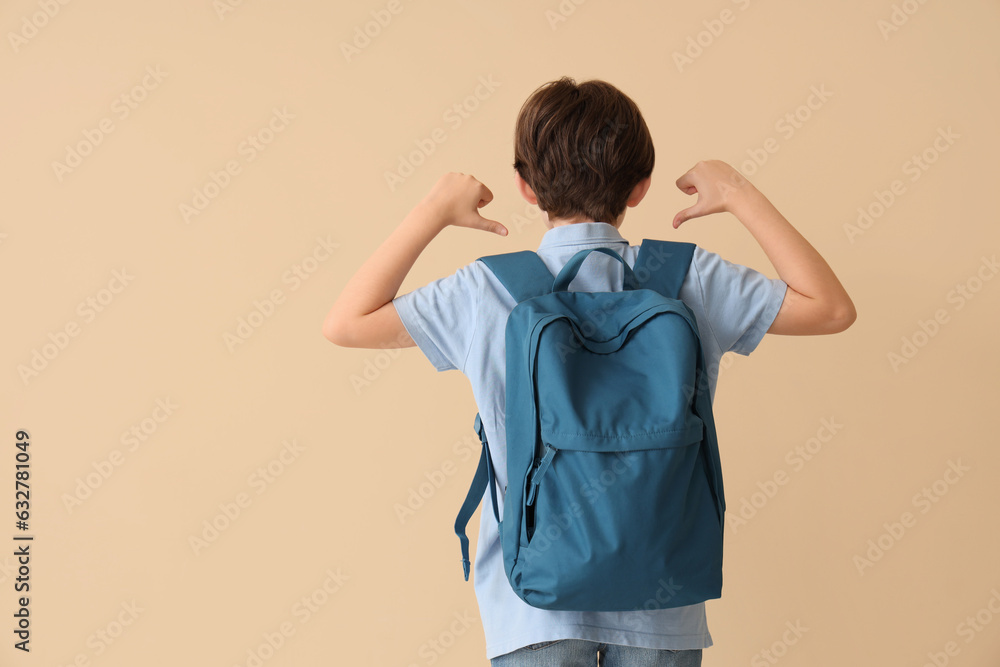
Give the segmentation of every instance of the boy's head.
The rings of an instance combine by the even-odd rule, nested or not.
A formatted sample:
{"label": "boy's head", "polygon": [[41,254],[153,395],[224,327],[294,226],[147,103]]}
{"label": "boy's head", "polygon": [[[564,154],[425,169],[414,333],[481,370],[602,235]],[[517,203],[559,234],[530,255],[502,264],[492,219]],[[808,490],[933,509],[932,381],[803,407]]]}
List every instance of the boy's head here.
{"label": "boy's head", "polygon": [[550,220],[607,222],[616,226],[627,205],[635,206],[645,193],[654,164],[654,149],[650,134],[636,103],[608,82],[591,80],[577,84],[572,78],[564,77],[540,86],[525,102],[517,118],[514,140],[514,169],[524,184],[518,184],[528,201],[534,198]]}

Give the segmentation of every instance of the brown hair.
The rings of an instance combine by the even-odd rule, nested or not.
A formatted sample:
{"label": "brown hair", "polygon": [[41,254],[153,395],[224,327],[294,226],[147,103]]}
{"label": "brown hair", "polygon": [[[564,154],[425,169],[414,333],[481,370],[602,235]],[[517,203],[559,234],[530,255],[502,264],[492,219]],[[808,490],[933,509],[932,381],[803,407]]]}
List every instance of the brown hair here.
{"label": "brown hair", "polygon": [[514,168],[535,193],[540,208],[554,218],[586,217],[594,221],[612,223],[625,210],[628,197],[637,183],[651,175],[654,163],[654,149],[650,134],[636,103],[612,85],[599,79],[578,83],[566,76],[540,86],[523,104],[516,121],[514,141]]}

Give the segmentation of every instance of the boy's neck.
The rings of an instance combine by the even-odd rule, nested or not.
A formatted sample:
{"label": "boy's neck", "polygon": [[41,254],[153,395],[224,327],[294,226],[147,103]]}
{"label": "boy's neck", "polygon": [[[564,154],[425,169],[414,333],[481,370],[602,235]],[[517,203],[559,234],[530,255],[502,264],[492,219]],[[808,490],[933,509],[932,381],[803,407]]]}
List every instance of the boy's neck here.
{"label": "boy's neck", "polygon": [[[544,221],[548,229],[550,229],[561,226],[583,223],[592,223],[597,221],[586,218],[580,218],[562,219],[558,218],[550,220],[546,214],[544,214]],[[607,223],[618,229],[624,216],[623,214],[617,220]]]}

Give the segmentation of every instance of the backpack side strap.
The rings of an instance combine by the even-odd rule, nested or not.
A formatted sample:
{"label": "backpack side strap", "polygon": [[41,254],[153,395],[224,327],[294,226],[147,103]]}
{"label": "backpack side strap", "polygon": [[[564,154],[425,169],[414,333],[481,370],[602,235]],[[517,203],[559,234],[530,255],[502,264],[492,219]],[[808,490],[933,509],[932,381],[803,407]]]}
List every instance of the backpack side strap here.
{"label": "backpack side strap", "polygon": [[475,476],[469,491],[456,519],[455,526],[455,533],[460,538],[464,576],[468,582],[471,564],[469,557],[469,541],[465,531],[468,523],[480,504],[487,486],[490,487],[493,512],[498,524],[500,520],[497,504],[496,483],[494,471],[484,427],[479,414],[477,412],[474,427],[480,438],[483,447],[481,456]]}
{"label": "backpack side strap", "polygon": [[679,298],[679,293],[693,256],[695,244],[691,243],[643,239],[634,268],[634,272],[641,287],[653,290],[670,298]]}
{"label": "backpack side strap", "polygon": [[496,276],[517,303],[549,292],[555,278],[538,255],[532,250],[486,256],[479,258]]}

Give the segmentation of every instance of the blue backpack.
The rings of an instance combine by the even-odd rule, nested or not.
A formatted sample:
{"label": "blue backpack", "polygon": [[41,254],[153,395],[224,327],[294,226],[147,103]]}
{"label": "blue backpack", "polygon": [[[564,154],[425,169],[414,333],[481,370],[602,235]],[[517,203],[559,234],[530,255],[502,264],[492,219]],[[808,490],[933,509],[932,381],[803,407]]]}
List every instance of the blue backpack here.
{"label": "blue backpack", "polygon": [[[489,485],[500,536],[506,575],[515,593],[529,605],[547,610],[614,611],[665,609],[721,597],[724,500],[720,460],[704,359],[695,318],[678,295],[693,254],[694,244],[643,240],[634,269],[608,247],[580,250],[554,278],[537,254],[527,251],[480,257],[517,302],[506,322],[506,388],[505,411],[508,484],[504,492],[503,518],[498,513],[493,463],[479,413],[474,422],[483,447],[477,473],[454,526],[461,543],[465,580],[470,570],[466,526]],[[566,291],[586,257],[596,250],[618,259],[624,267],[624,290],[615,292]]]}

